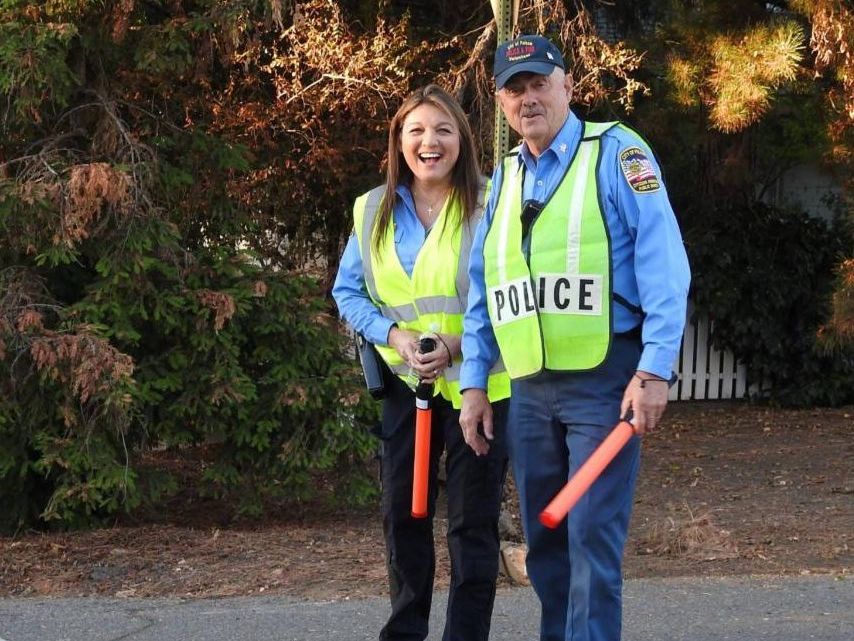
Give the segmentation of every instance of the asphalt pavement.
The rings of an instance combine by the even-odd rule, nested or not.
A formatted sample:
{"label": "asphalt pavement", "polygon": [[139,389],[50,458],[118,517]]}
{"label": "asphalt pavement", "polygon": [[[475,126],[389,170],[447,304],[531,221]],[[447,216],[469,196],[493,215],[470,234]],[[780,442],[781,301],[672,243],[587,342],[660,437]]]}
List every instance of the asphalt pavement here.
{"label": "asphalt pavement", "polygon": [[[17,598],[0,600],[0,641],[366,641],[375,639],[388,611],[388,599],[380,598],[326,602],[309,602],[280,597],[261,596],[214,599]],[[633,580],[625,583],[623,641],[854,641],[854,580],[850,577],[804,576],[800,577],[689,578]],[[491,641],[535,641],[538,637],[539,605],[530,588],[500,589],[494,611]],[[446,592],[435,594],[430,641],[440,640]]]}

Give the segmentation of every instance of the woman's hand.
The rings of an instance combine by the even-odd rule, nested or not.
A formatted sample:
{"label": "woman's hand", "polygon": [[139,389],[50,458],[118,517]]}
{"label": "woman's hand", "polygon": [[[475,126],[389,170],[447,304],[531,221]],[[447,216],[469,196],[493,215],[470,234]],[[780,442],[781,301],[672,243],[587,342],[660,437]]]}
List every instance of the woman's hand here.
{"label": "woman's hand", "polygon": [[419,341],[419,336],[414,332],[393,326],[389,331],[388,340],[388,344],[395,349],[400,356],[408,365],[413,366],[418,349]]}
{"label": "woman's hand", "polygon": [[435,343],[435,347],[432,351],[424,353],[416,352],[413,368],[418,375],[421,381],[427,383],[432,383],[452,364],[451,348],[447,341],[447,336],[433,333],[422,334],[425,337],[433,338]]}
{"label": "woman's hand", "polygon": [[393,326],[389,334],[388,342],[398,353],[401,357],[413,370],[420,380],[426,383],[433,383],[445,370],[452,362],[454,352],[459,353],[461,337],[452,335],[438,335],[434,333],[429,333],[424,336],[434,337],[436,345],[435,349],[423,354],[419,351],[420,334]]}

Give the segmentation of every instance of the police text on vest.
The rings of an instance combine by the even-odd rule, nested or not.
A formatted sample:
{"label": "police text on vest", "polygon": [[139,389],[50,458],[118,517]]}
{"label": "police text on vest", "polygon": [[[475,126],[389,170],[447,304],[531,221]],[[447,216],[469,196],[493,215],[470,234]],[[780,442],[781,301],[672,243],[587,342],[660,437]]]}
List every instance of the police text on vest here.
{"label": "police text on vest", "polygon": [[523,277],[489,289],[490,316],[494,325],[500,325],[538,313],[574,315],[602,315],[602,279],[601,275],[555,274],[540,274],[534,279]]}

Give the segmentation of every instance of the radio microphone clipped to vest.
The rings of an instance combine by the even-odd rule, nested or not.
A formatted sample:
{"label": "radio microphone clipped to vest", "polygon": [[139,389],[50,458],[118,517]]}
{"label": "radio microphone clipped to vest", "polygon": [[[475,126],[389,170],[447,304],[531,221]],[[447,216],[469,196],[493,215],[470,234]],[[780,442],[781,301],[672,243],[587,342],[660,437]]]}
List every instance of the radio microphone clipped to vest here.
{"label": "radio microphone clipped to vest", "polygon": [[520,217],[522,228],[522,237],[523,243],[528,236],[531,225],[544,208],[544,203],[534,200],[528,200],[523,203],[522,211]]}

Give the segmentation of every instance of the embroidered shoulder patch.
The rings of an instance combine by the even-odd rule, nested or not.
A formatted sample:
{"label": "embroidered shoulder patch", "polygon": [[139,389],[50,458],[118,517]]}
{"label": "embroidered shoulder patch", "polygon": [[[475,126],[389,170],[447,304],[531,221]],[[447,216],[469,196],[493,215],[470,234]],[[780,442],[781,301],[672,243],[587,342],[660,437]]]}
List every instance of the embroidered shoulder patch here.
{"label": "embroidered shoulder patch", "polygon": [[651,162],[642,149],[638,147],[630,147],[621,152],[620,157],[620,163],[622,171],[630,187],[635,191],[639,193],[644,193],[653,192],[659,190],[661,186],[659,179]]}

